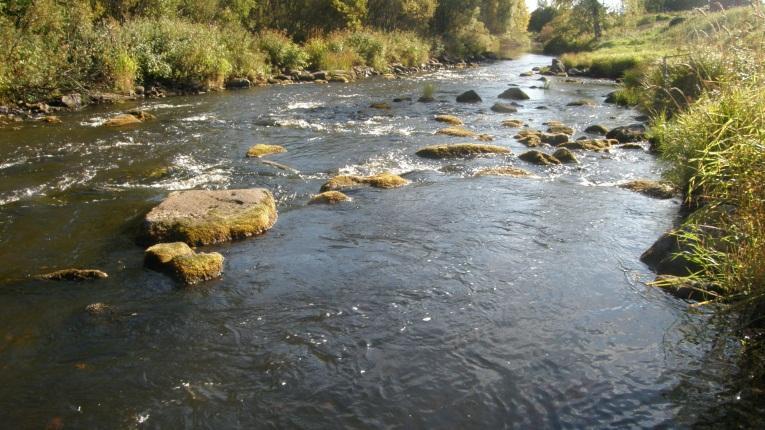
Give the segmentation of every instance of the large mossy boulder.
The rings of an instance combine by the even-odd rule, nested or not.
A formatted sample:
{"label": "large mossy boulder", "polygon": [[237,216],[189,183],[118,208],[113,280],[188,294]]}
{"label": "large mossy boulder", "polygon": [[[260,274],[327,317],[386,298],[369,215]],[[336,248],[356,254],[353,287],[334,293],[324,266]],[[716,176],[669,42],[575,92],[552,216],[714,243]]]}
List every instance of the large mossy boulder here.
{"label": "large mossy boulder", "polygon": [[250,158],[260,158],[268,155],[287,152],[285,148],[279,145],[260,144],[256,144],[249,148],[246,156]]}
{"label": "large mossy boulder", "polygon": [[555,134],[564,134],[570,136],[574,134],[574,129],[565,125],[556,122],[549,125],[547,131],[548,133]]}
{"label": "large mossy boulder", "polygon": [[500,146],[484,144],[477,144],[464,143],[460,144],[451,144],[433,145],[422,148],[417,151],[416,155],[425,158],[431,158],[436,159],[449,158],[472,157],[480,155],[493,154],[509,154],[510,150]]}
{"label": "large mossy boulder", "polygon": [[540,151],[532,150],[519,155],[519,159],[528,162],[532,164],[541,165],[557,165],[562,163],[558,159],[551,155]]}
{"label": "large mossy boulder", "polygon": [[383,172],[372,176],[342,175],[334,177],[322,185],[320,192],[336,191],[341,189],[350,188],[367,185],[376,188],[389,189],[401,187],[407,185],[409,181],[397,175],[387,172]]}
{"label": "large mossy boulder", "polygon": [[200,246],[244,238],[264,233],[273,226],[277,219],[277,212],[273,195],[266,189],[248,189],[222,190],[217,191],[197,190],[173,192],[166,199],[147,214],[144,223],[144,232],[146,240],[152,243],[181,241],[193,246]]}
{"label": "large mossy boulder", "polygon": [[671,199],[675,194],[675,189],[673,185],[667,182],[640,179],[642,180],[635,180],[624,183],[618,186],[621,188],[627,189],[631,191],[640,193],[653,198],[662,199]]}
{"label": "large mossy boulder", "polygon": [[632,124],[632,125],[617,127],[611,130],[606,134],[606,138],[616,140],[620,143],[627,143],[645,141],[646,139],[646,128],[641,124]]}
{"label": "large mossy boulder", "polygon": [[527,100],[531,98],[523,91],[519,88],[515,87],[511,87],[506,90],[497,97],[504,99],[521,100]]}
{"label": "large mossy boulder", "polygon": [[478,103],[483,102],[481,98],[474,90],[469,90],[457,96],[456,101],[460,103]]}

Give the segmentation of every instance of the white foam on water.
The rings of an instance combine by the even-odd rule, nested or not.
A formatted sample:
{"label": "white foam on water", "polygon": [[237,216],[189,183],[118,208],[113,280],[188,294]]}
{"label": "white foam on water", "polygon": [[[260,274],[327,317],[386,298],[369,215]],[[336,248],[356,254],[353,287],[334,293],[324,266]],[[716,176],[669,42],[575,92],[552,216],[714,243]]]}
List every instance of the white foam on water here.
{"label": "white foam on water", "polygon": [[344,175],[359,175],[363,176],[372,175],[384,172],[389,172],[398,175],[415,171],[422,171],[426,170],[435,171],[440,167],[437,164],[422,160],[414,160],[399,153],[389,153],[373,157],[364,163],[356,165],[351,165],[345,166],[339,169],[339,174]]}
{"label": "white foam on water", "polygon": [[295,102],[287,105],[287,110],[307,109],[311,109],[320,107],[324,106],[324,104],[319,102]]}
{"label": "white foam on water", "polygon": [[181,121],[188,122],[197,122],[216,121],[217,119],[214,115],[210,114],[198,114],[200,115],[189,116],[191,117],[182,118]]}
{"label": "white foam on water", "polygon": [[196,160],[193,156],[187,155],[177,155],[173,161],[173,177],[153,184],[150,187],[171,190],[181,190],[194,188],[199,186],[220,185],[224,186],[229,184],[231,175],[227,169],[223,168],[221,164],[206,164]]}
{"label": "white foam on water", "polygon": [[25,163],[27,160],[27,158],[21,158],[21,159],[10,161],[3,163],[0,164],[0,170],[1,170],[18,165]]}
{"label": "white foam on water", "polygon": [[45,188],[44,184],[39,186],[26,188],[12,191],[5,195],[0,195],[0,206],[16,202],[23,199],[29,198],[40,195],[44,195],[43,191]]}
{"label": "white foam on water", "polygon": [[324,125],[316,123],[310,123],[303,119],[280,119],[276,121],[279,126],[287,128],[308,129],[319,131],[324,131],[327,129]]}
{"label": "white foam on water", "polygon": [[101,116],[96,116],[80,123],[81,126],[97,127],[101,126],[105,124],[108,118]]}

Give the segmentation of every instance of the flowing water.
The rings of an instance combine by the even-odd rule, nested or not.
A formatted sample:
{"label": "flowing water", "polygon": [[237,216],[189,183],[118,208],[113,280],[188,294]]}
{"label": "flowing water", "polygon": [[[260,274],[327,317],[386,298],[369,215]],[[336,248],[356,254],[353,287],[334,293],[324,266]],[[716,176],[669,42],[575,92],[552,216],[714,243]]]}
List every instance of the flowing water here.
{"label": "flowing water", "polygon": [[[509,156],[446,161],[419,159],[413,152],[426,144],[463,141],[435,135],[434,113],[458,114],[474,130],[492,135],[517,154],[526,150],[499,121],[507,117],[522,118],[535,128],[554,118],[581,130],[594,123],[612,126],[632,123],[637,112],[601,103],[613,84],[598,81],[570,82],[555,78],[547,90],[534,78],[518,78],[520,72],[549,63],[550,58],[528,54],[517,60],[461,71],[443,71],[392,81],[372,79],[346,85],[293,85],[141,102],[159,118],[140,126],[118,130],[99,126],[116,111],[110,106],[66,115],[64,125],[27,125],[0,133],[0,428],[43,428],[48,421],[69,428],[549,428],[681,426],[692,424],[696,413],[721,395],[731,367],[710,357],[711,342],[696,335],[708,317],[688,312],[685,304],[641,283],[653,277],[637,258],[673,222],[679,202],[654,200],[614,186],[629,178],[659,178],[661,167],[647,151],[614,149],[608,154],[581,153],[579,166],[536,167]],[[267,187],[277,196],[280,215],[275,228],[262,237],[204,248],[226,256],[224,277],[192,289],[181,289],[172,279],[142,267],[143,249],[134,242],[144,214],[173,189]],[[413,182],[394,191],[364,188],[348,192],[353,202],[329,207],[305,204],[327,178],[338,173],[369,174],[392,170]],[[42,282],[28,276],[65,267],[101,268],[111,274],[107,280],[80,284]],[[515,115],[496,114],[488,108],[509,84],[517,84],[532,96]],[[242,156],[255,143],[283,144],[289,151],[268,158],[291,168],[286,170]],[[534,178],[474,176],[477,168],[511,164],[534,171]],[[393,97],[418,97],[425,83],[435,83],[437,103],[393,102]],[[457,105],[453,98],[466,89],[475,89],[485,100],[477,105]],[[83,308],[94,301],[113,305],[114,313],[93,318]],[[598,106],[566,107],[569,101],[590,98]],[[370,103],[388,100],[391,110],[370,109]]]}

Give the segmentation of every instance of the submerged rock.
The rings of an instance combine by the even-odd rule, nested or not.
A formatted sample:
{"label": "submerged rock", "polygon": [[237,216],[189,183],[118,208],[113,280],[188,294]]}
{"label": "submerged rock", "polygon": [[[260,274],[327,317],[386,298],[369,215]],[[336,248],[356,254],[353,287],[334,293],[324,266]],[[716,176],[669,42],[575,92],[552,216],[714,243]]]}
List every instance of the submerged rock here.
{"label": "submerged rock", "polygon": [[541,146],[542,142],[539,135],[525,135],[527,136],[516,137],[518,141],[528,147],[536,147]]}
{"label": "submerged rock", "polygon": [[104,126],[111,127],[121,127],[123,126],[139,124],[143,122],[141,119],[134,115],[128,114],[120,114],[107,120],[104,124]]}
{"label": "submerged rock", "polygon": [[567,148],[559,148],[551,155],[562,163],[567,164],[578,164],[578,160],[574,154]]}
{"label": "submerged rock", "polygon": [[539,136],[541,142],[547,144],[555,146],[563,144],[569,141],[569,135],[562,133],[541,133]]}
{"label": "submerged rock", "polygon": [[103,279],[108,278],[108,274],[100,270],[94,269],[64,269],[40,275],[39,278],[53,281],[81,281]]}
{"label": "submerged rock", "polygon": [[557,165],[562,163],[558,159],[551,155],[535,150],[531,150],[520,155],[519,159],[533,164],[542,165]]}
{"label": "submerged rock", "polygon": [[397,175],[392,174],[388,172],[384,172],[371,176],[343,175],[337,176],[332,178],[323,185],[320,190],[322,192],[332,191],[359,186],[368,185],[377,188],[390,189],[400,187],[407,185],[409,181]]}
{"label": "submerged rock", "polygon": [[439,135],[443,135],[455,137],[476,137],[477,135],[476,133],[470,130],[460,127],[448,127],[437,130],[435,134]]}
{"label": "submerged rock", "polygon": [[385,102],[380,102],[376,103],[372,103],[369,108],[384,110],[389,110],[391,109],[391,105]]}
{"label": "submerged rock", "polygon": [[700,270],[699,266],[689,260],[686,256],[692,253],[690,246],[681,242],[678,238],[679,231],[670,231],[661,236],[652,246],[641,255],[640,260],[659,275],[664,275],[687,276]]}
{"label": "submerged rock", "polygon": [[89,315],[94,316],[100,316],[108,314],[112,312],[111,306],[100,302],[98,303],[93,303],[86,306],[85,310]]}
{"label": "submerged rock", "polygon": [[712,299],[721,295],[722,291],[713,285],[705,285],[699,282],[694,281],[686,277],[669,275],[658,275],[654,281],[648,285],[660,288],[678,298],[686,300],[699,301],[704,301]]}
{"label": "submerged rock", "polygon": [[642,145],[638,143],[624,143],[626,144],[622,144],[618,147],[621,149],[630,150],[642,150],[644,149]]}
{"label": "submerged rock", "polygon": [[221,254],[215,252],[213,253],[197,253],[189,255],[183,255],[175,257],[170,263],[170,267],[174,276],[187,285],[194,285],[204,281],[210,280],[221,276],[223,268],[224,258]]}
{"label": "submerged rock", "polygon": [[481,97],[473,90],[469,90],[457,96],[456,101],[462,103],[478,103],[482,101]]}
{"label": "submerged rock", "polygon": [[611,130],[606,134],[606,138],[616,140],[620,143],[627,143],[645,141],[646,139],[646,128],[641,124],[633,124],[627,126],[617,127]]}
{"label": "submerged rock", "polygon": [[511,152],[506,148],[494,145],[462,143],[464,144],[446,144],[429,146],[419,149],[415,154],[421,157],[438,159],[443,158],[469,157],[487,154],[507,154]]}
{"label": "submerged rock", "polygon": [[506,90],[497,97],[506,99],[523,100],[527,100],[531,98],[523,91],[519,88],[515,87],[511,87]]}
{"label": "submerged rock", "polygon": [[273,226],[277,219],[276,205],[272,194],[267,189],[249,189],[222,190],[216,191],[196,190],[173,192],[160,204],[154,208],[145,216],[144,231],[146,239],[152,243],[181,241],[193,246],[206,245],[244,238],[264,233]]}
{"label": "submerged rock", "polygon": [[439,122],[447,123],[452,125],[459,126],[463,125],[463,121],[459,118],[453,115],[435,115],[434,119]]}
{"label": "submerged rock", "polygon": [[64,122],[57,116],[51,115],[50,115],[43,117],[41,120],[46,123],[51,124],[60,124]]}
{"label": "submerged rock", "polygon": [[277,145],[259,144],[253,145],[255,146],[250,147],[246,155],[247,157],[254,158],[259,158],[268,155],[287,152],[287,151],[284,147]]}
{"label": "submerged rock", "polygon": [[336,204],[342,202],[352,200],[347,195],[341,192],[337,191],[327,191],[322,193],[321,193],[314,196],[310,199],[309,204]]}
{"label": "submerged rock", "polygon": [[555,123],[557,124],[553,124],[549,125],[547,132],[553,134],[564,134],[570,136],[574,134],[574,129],[572,128],[559,123]]}
{"label": "submerged rock", "polygon": [[596,124],[588,127],[584,130],[586,133],[600,135],[605,135],[607,134],[609,130],[605,127],[601,125]]}
{"label": "submerged rock", "polygon": [[483,168],[479,170],[474,174],[477,176],[503,176],[520,177],[524,177],[531,176],[531,173],[526,170],[519,168],[511,166],[499,166],[497,167]]}
{"label": "submerged rock", "polygon": [[524,123],[522,120],[518,119],[507,119],[502,121],[502,126],[512,128],[518,128],[523,127]]}
{"label": "submerged rock", "polygon": [[608,152],[612,145],[613,141],[606,139],[579,139],[575,141],[567,142],[557,145],[561,147],[574,150],[585,150],[597,152]]}
{"label": "submerged rock", "polygon": [[518,108],[514,106],[509,104],[502,103],[496,102],[491,108],[492,111],[499,113],[516,113]]}
{"label": "submerged rock", "polygon": [[589,106],[589,107],[596,106],[596,103],[593,101],[584,99],[580,99],[580,100],[573,101],[567,104],[566,106],[572,107]]}
{"label": "submerged rock", "polygon": [[675,193],[675,190],[672,184],[666,182],[647,180],[635,180],[619,185],[619,187],[643,194],[647,196],[659,199],[669,199],[673,197]]}

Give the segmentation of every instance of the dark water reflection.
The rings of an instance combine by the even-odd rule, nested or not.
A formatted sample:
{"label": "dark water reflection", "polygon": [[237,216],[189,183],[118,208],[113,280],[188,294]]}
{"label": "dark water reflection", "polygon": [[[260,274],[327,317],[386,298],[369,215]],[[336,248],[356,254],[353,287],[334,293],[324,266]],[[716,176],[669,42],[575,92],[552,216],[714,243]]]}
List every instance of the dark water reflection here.
{"label": "dark water reflection", "polygon": [[[299,85],[149,102],[159,120],[136,129],[116,131],[94,126],[111,112],[90,110],[70,116],[64,126],[26,126],[19,131],[0,130],[0,329],[0,422],[9,428],[40,428],[54,416],[73,428],[380,428],[547,428],[687,426],[723,392],[730,366],[700,373],[713,343],[703,337],[688,343],[688,334],[707,323],[704,316],[688,313],[684,305],[640,283],[651,276],[637,256],[672,223],[678,202],[652,200],[613,186],[623,179],[659,176],[661,166],[645,151],[615,150],[609,154],[583,154],[579,167],[529,168],[538,178],[472,177],[478,167],[499,164],[524,165],[516,158],[464,160],[452,163],[422,160],[413,155],[417,147],[450,139],[434,136],[434,113],[453,113],[465,119],[469,128],[492,134],[517,154],[524,149],[489,108],[510,82],[521,85],[532,97],[516,115],[536,127],[555,118],[582,130],[592,123],[614,126],[632,122],[635,112],[600,104],[611,87],[607,83],[554,81],[550,89],[528,89],[540,83],[517,74],[550,59],[530,54],[520,59],[462,72],[448,71],[397,81],[370,80],[345,86]],[[224,277],[194,290],[179,290],[170,279],[142,268],[142,250],[133,243],[141,216],[173,189],[254,187],[272,188],[279,201],[280,219],[271,233],[255,239],[212,247],[227,257]],[[384,169],[405,175],[413,184],[398,190],[362,189],[350,192],[353,203],[333,207],[305,206],[305,201],[334,173],[376,173]],[[53,285],[28,279],[27,274],[66,266],[101,267],[112,276],[99,284]],[[257,142],[283,144],[290,151],[270,158],[297,170],[291,173],[242,157],[248,147]],[[367,108],[371,102],[418,95],[425,81],[437,83],[439,103],[395,103],[389,112]],[[677,395],[689,375],[702,375],[706,393],[695,397]],[[92,302],[106,302],[116,307],[113,315],[91,318],[82,309]],[[454,95],[475,88],[485,99],[480,105],[455,105]],[[584,98],[596,100],[598,107],[566,107],[567,102]]]}

